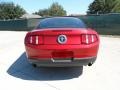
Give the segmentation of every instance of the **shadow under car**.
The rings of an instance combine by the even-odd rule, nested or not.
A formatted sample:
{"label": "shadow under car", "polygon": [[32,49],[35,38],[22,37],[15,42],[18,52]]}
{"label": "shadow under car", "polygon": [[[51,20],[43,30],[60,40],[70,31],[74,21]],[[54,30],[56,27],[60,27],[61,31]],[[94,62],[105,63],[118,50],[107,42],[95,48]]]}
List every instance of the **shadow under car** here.
{"label": "shadow under car", "polygon": [[82,75],[83,70],[83,66],[79,67],[35,67],[37,68],[33,67],[28,61],[25,53],[25,51],[9,68],[7,71],[8,74],[13,76],[17,78],[20,78],[26,80],[43,80],[41,81],[50,80],[63,80],[75,78],[80,77],[78,76]]}

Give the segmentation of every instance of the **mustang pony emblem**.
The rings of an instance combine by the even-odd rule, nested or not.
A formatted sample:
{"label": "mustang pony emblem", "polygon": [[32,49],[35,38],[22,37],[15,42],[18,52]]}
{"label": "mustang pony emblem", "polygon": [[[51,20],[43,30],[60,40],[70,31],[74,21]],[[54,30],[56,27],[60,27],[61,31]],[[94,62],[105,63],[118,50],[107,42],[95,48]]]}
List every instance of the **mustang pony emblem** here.
{"label": "mustang pony emblem", "polygon": [[67,38],[66,35],[59,35],[58,38],[58,42],[61,44],[65,44],[67,42]]}

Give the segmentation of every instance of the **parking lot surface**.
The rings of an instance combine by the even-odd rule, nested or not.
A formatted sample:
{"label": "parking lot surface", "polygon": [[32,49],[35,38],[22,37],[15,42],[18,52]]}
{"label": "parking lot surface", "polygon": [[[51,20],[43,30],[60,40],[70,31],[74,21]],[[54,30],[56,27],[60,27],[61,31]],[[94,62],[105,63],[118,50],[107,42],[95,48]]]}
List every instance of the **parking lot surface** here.
{"label": "parking lot surface", "polygon": [[97,60],[94,65],[90,67],[86,66],[85,67],[69,68],[35,68],[30,65],[27,61],[27,59],[25,53],[24,43],[24,39],[26,32],[3,31],[2,31],[0,31],[0,81],[1,85],[0,86],[0,90],[25,90],[23,89],[30,90],[120,90],[120,38],[118,37],[116,38],[107,36],[100,36],[100,41],[101,41]]}

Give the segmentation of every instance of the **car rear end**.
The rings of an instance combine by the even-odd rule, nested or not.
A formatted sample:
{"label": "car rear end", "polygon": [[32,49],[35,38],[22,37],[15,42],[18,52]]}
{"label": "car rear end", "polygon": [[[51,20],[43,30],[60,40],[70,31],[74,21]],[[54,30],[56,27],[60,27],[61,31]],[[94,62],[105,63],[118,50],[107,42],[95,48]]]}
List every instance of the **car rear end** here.
{"label": "car rear end", "polygon": [[26,52],[28,59],[30,62],[31,63],[38,66],[50,66],[57,67],[76,66],[91,65],[94,63],[97,57],[98,50],[99,46],[99,38],[98,33],[91,29],[81,28],[41,28],[30,32],[28,32],[25,38],[25,44]]}
{"label": "car rear end", "polygon": [[[65,30],[64,28],[64,32],[60,30],[48,30],[48,29],[41,31],[34,31],[27,34],[25,40],[26,50],[28,58],[32,64],[33,63],[38,64],[43,66],[47,65],[48,66],[59,66],[57,65],[64,66],[76,66],[87,65],[94,62],[97,56],[98,49],[99,45],[99,37],[98,37],[96,32],[91,30],[87,30],[73,29],[74,28]],[[67,42],[63,44],[59,43],[58,40],[59,35],[66,35],[67,38]]]}

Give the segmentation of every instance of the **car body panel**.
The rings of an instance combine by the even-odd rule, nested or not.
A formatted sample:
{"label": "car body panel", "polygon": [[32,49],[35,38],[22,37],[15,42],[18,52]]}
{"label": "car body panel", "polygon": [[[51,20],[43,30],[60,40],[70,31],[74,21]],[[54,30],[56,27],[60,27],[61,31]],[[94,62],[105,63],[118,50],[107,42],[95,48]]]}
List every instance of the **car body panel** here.
{"label": "car body panel", "polygon": [[[90,60],[87,60],[88,62],[80,64],[76,64],[79,65],[86,65],[86,63],[94,62],[97,56],[99,45],[99,41],[100,43],[99,37],[96,31],[90,28],[47,28],[45,29],[36,29],[32,31],[27,33],[25,39],[25,47],[27,56],[30,62],[31,61],[33,63],[37,62],[37,63],[42,61],[44,64],[42,62],[42,66],[43,65],[49,66],[48,63],[44,63],[47,61],[48,62],[53,62],[55,64],[53,66],[57,65],[56,62],[55,62],[52,61],[58,61],[59,58],[61,62],[57,62],[58,64],[61,63],[63,63],[65,67],[64,61],[70,61],[65,59],[69,58],[71,62],[71,63],[75,60],[79,61],[82,60],[84,61],[85,57],[86,58],[91,58],[91,62]],[[93,43],[87,44],[83,44],[82,41],[82,35],[95,35],[97,40]],[[34,44],[26,43],[28,37],[32,36],[36,36],[37,35],[38,37],[42,38],[37,41],[42,43],[40,44]],[[63,44],[62,44],[58,42],[58,37],[61,35],[65,35],[67,39],[67,41]],[[63,66],[61,64],[59,65]],[[54,59],[56,60],[53,60]],[[40,63],[39,64],[40,66]]]}

